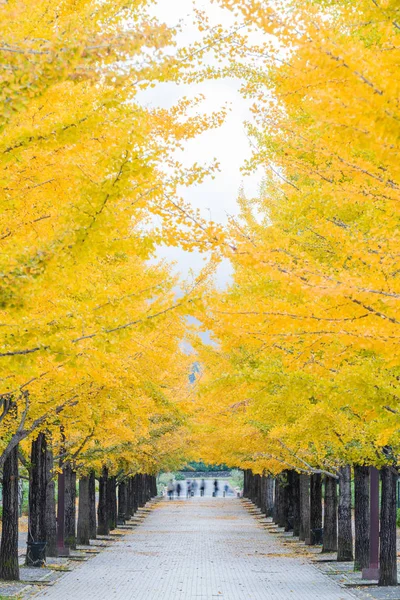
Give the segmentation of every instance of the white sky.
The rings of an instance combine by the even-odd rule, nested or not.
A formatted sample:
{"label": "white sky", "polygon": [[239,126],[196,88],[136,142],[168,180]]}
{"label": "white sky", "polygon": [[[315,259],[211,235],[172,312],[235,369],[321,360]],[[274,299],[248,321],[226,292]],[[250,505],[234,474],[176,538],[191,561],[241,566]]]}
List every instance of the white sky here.
{"label": "white sky", "polygon": [[[179,154],[179,159],[186,164],[199,163],[208,163],[215,157],[220,164],[220,171],[213,180],[208,179],[202,185],[182,189],[182,196],[194,206],[201,209],[203,216],[222,223],[226,222],[228,215],[237,213],[236,197],[242,184],[248,196],[257,195],[261,173],[245,178],[239,169],[250,155],[250,149],[243,122],[250,119],[249,105],[238,92],[239,83],[231,80],[205,82],[201,84],[188,86],[180,86],[173,84],[162,84],[143,93],[141,97],[142,102],[154,106],[168,107],[184,96],[191,98],[203,93],[205,100],[198,109],[207,112],[218,110],[228,102],[231,110],[223,126],[207,132],[187,143],[183,155]],[[198,34],[191,21],[193,0],[160,0],[154,11],[159,19],[165,21],[168,25],[175,26],[179,21],[183,21],[183,31],[179,39],[184,43],[192,41]],[[177,261],[177,269],[185,277],[190,269],[197,271],[203,264],[203,258],[196,253],[188,253],[172,248],[160,248],[158,256]],[[224,25],[231,25],[231,15],[212,4],[210,0],[197,0],[196,6],[205,10],[211,20],[211,25],[223,22]],[[225,264],[219,269],[218,280],[222,286],[229,278],[229,265]]]}

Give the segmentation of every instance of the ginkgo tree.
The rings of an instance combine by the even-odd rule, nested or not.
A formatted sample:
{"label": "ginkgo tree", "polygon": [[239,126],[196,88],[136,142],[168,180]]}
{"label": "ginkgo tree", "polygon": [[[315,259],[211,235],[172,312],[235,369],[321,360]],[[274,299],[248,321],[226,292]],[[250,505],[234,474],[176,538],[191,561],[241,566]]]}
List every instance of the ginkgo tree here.
{"label": "ginkgo tree", "polygon": [[[151,417],[152,400],[164,385],[176,391],[178,371],[184,389],[189,371],[180,344],[183,338],[183,318],[197,286],[179,301],[175,300],[176,282],[166,265],[152,267],[149,262],[159,242],[209,250],[219,243],[222,228],[206,221],[179,197],[178,188],[198,182],[215,171],[216,163],[184,169],[172,154],[184,141],[222,122],[225,111],[205,117],[198,108],[190,117],[199,100],[182,100],[168,110],[144,108],[137,93],[156,82],[178,81],[184,69],[193,67],[190,49],[175,47],[174,32],[148,15],[148,2],[42,2],[11,3],[1,4],[2,121],[0,134],[1,204],[0,228],[2,285],[1,290],[2,340],[0,356],[1,380],[1,459],[4,489],[3,533],[0,554],[0,574],[6,578],[18,577],[16,492],[19,443],[31,436],[53,436],[55,448],[62,457],[69,447],[97,434],[88,423],[96,413],[98,423],[114,414],[117,423],[110,429],[110,439],[120,434],[122,442],[131,424],[130,440],[148,407]],[[150,349],[158,350],[160,369],[145,364]],[[137,395],[144,398],[130,414],[129,408]],[[127,417],[123,428],[118,413]],[[168,360],[174,369],[166,374]]]}
{"label": "ginkgo tree", "polygon": [[[219,432],[221,419],[227,428],[220,431],[225,443],[212,445],[237,457],[237,463],[258,472],[264,468],[274,472],[286,469],[326,472],[345,480],[349,501],[349,466],[377,465],[382,471],[381,541],[381,584],[396,583],[395,520],[395,466],[399,450],[398,422],[399,400],[398,357],[399,349],[397,306],[399,297],[398,242],[399,173],[397,159],[399,144],[397,84],[399,9],[396,2],[257,2],[241,0],[220,2],[234,11],[246,25],[261,32],[256,45],[242,30],[238,42],[226,46],[225,59],[231,63],[219,71],[242,79],[244,95],[253,102],[253,122],[247,125],[254,153],[246,168],[265,167],[265,179],[258,199],[249,200],[240,196],[241,216],[231,224],[232,245],[226,247],[234,269],[233,284],[225,294],[211,294],[199,318],[215,335],[219,350],[201,349],[204,363],[203,391],[206,405],[199,413],[200,420]],[[348,558],[353,554],[350,542],[347,546]],[[351,537],[349,508],[347,530]]]}

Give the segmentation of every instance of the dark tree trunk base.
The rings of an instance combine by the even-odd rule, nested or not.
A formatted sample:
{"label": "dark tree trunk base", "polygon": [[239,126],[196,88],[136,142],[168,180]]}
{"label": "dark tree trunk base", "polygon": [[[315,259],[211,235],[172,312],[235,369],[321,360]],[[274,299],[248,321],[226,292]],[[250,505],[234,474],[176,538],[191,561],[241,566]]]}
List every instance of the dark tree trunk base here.
{"label": "dark tree trunk base", "polygon": [[315,473],[311,475],[310,496],[310,545],[318,544],[322,542],[322,479],[320,473]]}
{"label": "dark tree trunk base", "polygon": [[300,522],[299,539],[309,545],[310,539],[310,476],[306,474],[300,474]]}
{"label": "dark tree trunk base", "polygon": [[95,490],[96,482],[95,475],[94,471],[91,471],[89,477],[89,539],[96,539],[96,488]]}
{"label": "dark tree trunk base", "polygon": [[333,477],[325,476],[324,519],[323,546],[322,553],[337,552],[337,480]]}
{"label": "dark tree trunk base", "polygon": [[[28,535],[28,542],[46,542],[46,461],[47,445],[45,435],[40,432],[36,439],[31,442],[31,465],[29,471],[29,506]],[[31,552],[27,552],[26,557],[26,566],[37,566],[35,559],[31,557]]]}
{"label": "dark tree trunk base", "polygon": [[46,541],[46,556],[51,557],[58,557],[57,544],[57,524],[56,517],[55,494],[54,467],[54,461],[52,449],[47,444],[46,455],[46,496],[45,519]]}
{"label": "dark tree trunk base", "polygon": [[397,474],[394,468],[390,467],[384,467],[381,471],[382,490],[381,503],[380,540],[380,567],[379,586],[396,586],[398,581],[397,576],[397,561],[396,538],[396,496]]}
{"label": "dark tree trunk base", "polygon": [[4,462],[2,483],[3,485],[3,516],[2,521],[3,525],[0,548],[0,579],[11,581],[19,580],[18,549],[18,449],[17,445],[10,453]]}
{"label": "dark tree trunk base", "polygon": [[83,545],[90,545],[89,526],[89,476],[81,476],[79,480],[79,504],[78,513],[77,536],[77,543]]}
{"label": "dark tree trunk base", "polygon": [[69,462],[64,465],[65,479],[65,545],[72,549],[76,549],[76,473],[72,468],[71,464]]}
{"label": "dark tree trunk base", "polygon": [[107,467],[103,467],[102,474],[99,479],[99,491],[98,514],[98,522],[97,535],[109,535],[109,521],[107,513],[107,493],[108,471]]}
{"label": "dark tree trunk base", "polygon": [[337,560],[340,562],[349,562],[353,561],[353,545],[352,530],[351,507],[351,469],[349,465],[345,467],[341,467],[339,471],[339,492],[338,515],[338,549]]}
{"label": "dark tree trunk base", "polygon": [[358,571],[369,567],[370,542],[369,535],[369,523],[370,519],[369,510],[369,468],[362,466],[354,466],[355,510],[355,560],[354,569]]}

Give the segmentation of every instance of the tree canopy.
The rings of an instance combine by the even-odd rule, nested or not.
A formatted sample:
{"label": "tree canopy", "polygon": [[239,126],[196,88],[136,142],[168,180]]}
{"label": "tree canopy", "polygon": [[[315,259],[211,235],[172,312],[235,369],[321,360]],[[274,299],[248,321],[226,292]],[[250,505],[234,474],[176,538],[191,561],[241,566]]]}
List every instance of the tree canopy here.
{"label": "tree canopy", "polygon": [[[0,6],[1,60],[0,190],[1,294],[1,464],[20,441],[25,449],[39,430],[50,432],[55,446],[66,447],[81,469],[102,467],[151,472],[180,467],[191,460],[277,472],[287,468],[333,472],[342,464],[381,464],[398,456],[399,370],[399,169],[398,80],[400,16],[397,2],[219,0],[238,20],[232,30],[211,29],[198,12],[202,39],[185,48],[177,45],[176,32],[149,15],[150,1],[107,1],[5,2]],[[137,94],[148,86],[227,76],[241,81],[243,95],[252,102],[253,119],[247,126],[253,153],[244,170],[263,168],[265,175],[257,198],[238,193],[240,212],[225,228],[204,218],[180,196],[180,187],[200,183],[218,169],[210,154],[210,164],[185,167],[174,156],[175,149],[225,120],[226,108],[207,116],[202,113],[200,100],[183,99],[168,109],[148,108]],[[181,283],[168,263],[154,259],[160,243],[208,253],[211,261],[192,283]],[[217,291],[212,275],[221,257],[229,259],[234,270],[227,290]],[[202,344],[197,331],[210,330],[214,344]],[[200,326],[189,325],[187,316],[197,317]]]}

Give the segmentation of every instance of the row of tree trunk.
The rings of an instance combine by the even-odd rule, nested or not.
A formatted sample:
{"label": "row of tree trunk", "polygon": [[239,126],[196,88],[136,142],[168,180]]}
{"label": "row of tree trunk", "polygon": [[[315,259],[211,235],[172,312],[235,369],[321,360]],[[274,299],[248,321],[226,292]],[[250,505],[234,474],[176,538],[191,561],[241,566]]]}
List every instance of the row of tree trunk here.
{"label": "row of tree trunk", "polygon": [[[309,545],[322,544],[322,552],[337,553],[337,561],[354,561],[355,571],[369,568],[371,559],[370,550],[370,516],[370,468],[358,465],[353,468],[354,478],[354,546],[353,542],[352,511],[352,470],[349,465],[339,469],[338,477],[314,473],[310,475],[300,474],[293,470],[286,470],[274,479],[271,475],[252,474],[251,470],[244,471],[244,496],[250,499],[267,517],[271,517],[275,523]],[[396,519],[397,513],[396,492],[398,473],[393,467],[382,467],[380,473],[381,489],[379,540],[379,585],[397,585]]]}
{"label": "row of tree trunk", "polygon": [[[64,489],[64,520],[62,529],[57,527],[56,506],[56,492],[54,462],[53,454],[44,433],[40,433],[31,445],[31,457],[29,467],[29,496],[28,543],[42,542],[46,544],[46,556],[51,557],[59,556],[60,544],[74,550],[77,544],[86,545],[98,535],[106,535],[117,526],[133,516],[136,511],[157,494],[156,480],[155,476],[139,473],[129,477],[120,474],[118,478],[109,474],[107,467],[103,467],[99,480],[99,498],[96,517],[96,478],[94,470],[79,477],[79,494],[78,519],[76,512],[77,474],[70,461],[63,462],[62,468]],[[18,487],[19,473],[19,451],[17,447],[12,450],[4,465],[2,481],[3,495],[2,533],[0,547],[0,580],[19,580],[18,551],[18,535],[19,501]],[[32,565],[32,558],[27,551],[27,564]]]}

